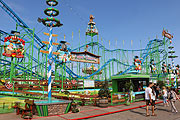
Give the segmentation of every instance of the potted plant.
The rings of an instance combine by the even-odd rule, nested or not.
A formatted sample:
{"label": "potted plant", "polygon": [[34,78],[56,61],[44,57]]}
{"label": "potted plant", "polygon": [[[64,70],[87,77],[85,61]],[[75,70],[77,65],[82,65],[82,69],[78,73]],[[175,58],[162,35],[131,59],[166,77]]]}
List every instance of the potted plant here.
{"label": "potted plant", "polygon": [[81,110],[77,108],[77,104],[78,105],[75,101],[74,103],[74,99],[71,105],[72,107],[72,113],[76,113],[80,111]]}
{"label": "potted plant", "polygon": [[98,106],[101,107],[108,107],[108,99],[110,95],[110,91],[108,87],[108,81],[105,80],[105,81],[104,85],[103,83],[101,88],[98,92],[98,95],[99,99]]}

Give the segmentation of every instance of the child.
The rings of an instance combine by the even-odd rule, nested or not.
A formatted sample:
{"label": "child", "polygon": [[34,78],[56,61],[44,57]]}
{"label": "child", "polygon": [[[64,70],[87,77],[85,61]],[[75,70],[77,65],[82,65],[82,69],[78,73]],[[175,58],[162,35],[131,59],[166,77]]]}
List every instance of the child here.
{"label": "child", "polygon": [[167,91],[165,87],[164,86],[162,87],[163,91],[162,90],[163,98],[163,105],[165,106],[169,106],[167,100]]}

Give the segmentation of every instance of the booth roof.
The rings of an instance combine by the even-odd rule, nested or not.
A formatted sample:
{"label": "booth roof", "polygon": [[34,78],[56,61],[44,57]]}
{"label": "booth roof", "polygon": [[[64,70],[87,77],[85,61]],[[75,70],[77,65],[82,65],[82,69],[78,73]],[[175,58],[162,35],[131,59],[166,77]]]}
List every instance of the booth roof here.
{"label": "booth roof", "polygon": [[111,76],[112,81],[113,80],[120,79],[133,78],[150,78],[150,75],[140,74],[124,74],[126,75],[121,75]]}

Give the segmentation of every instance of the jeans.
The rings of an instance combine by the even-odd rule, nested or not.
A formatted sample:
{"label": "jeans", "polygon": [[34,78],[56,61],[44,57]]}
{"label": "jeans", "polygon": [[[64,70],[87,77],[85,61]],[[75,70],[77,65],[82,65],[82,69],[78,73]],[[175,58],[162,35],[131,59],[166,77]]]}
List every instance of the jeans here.
{"label": "jeans", "polygon": [[167,97],[163,96],[163,103],[167,103]]}

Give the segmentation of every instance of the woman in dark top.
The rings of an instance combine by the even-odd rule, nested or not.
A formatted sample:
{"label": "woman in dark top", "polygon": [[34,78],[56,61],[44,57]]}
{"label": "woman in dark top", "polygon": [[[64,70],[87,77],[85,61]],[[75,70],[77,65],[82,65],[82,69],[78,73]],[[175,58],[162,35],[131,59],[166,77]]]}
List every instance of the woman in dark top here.
{"label": "woman in dark top", "polygon": [[154,88],[156,93],[156,98],[158,101],[159,91],[160,89],[158,84],[156,84],[158,85],[154,84]]}

